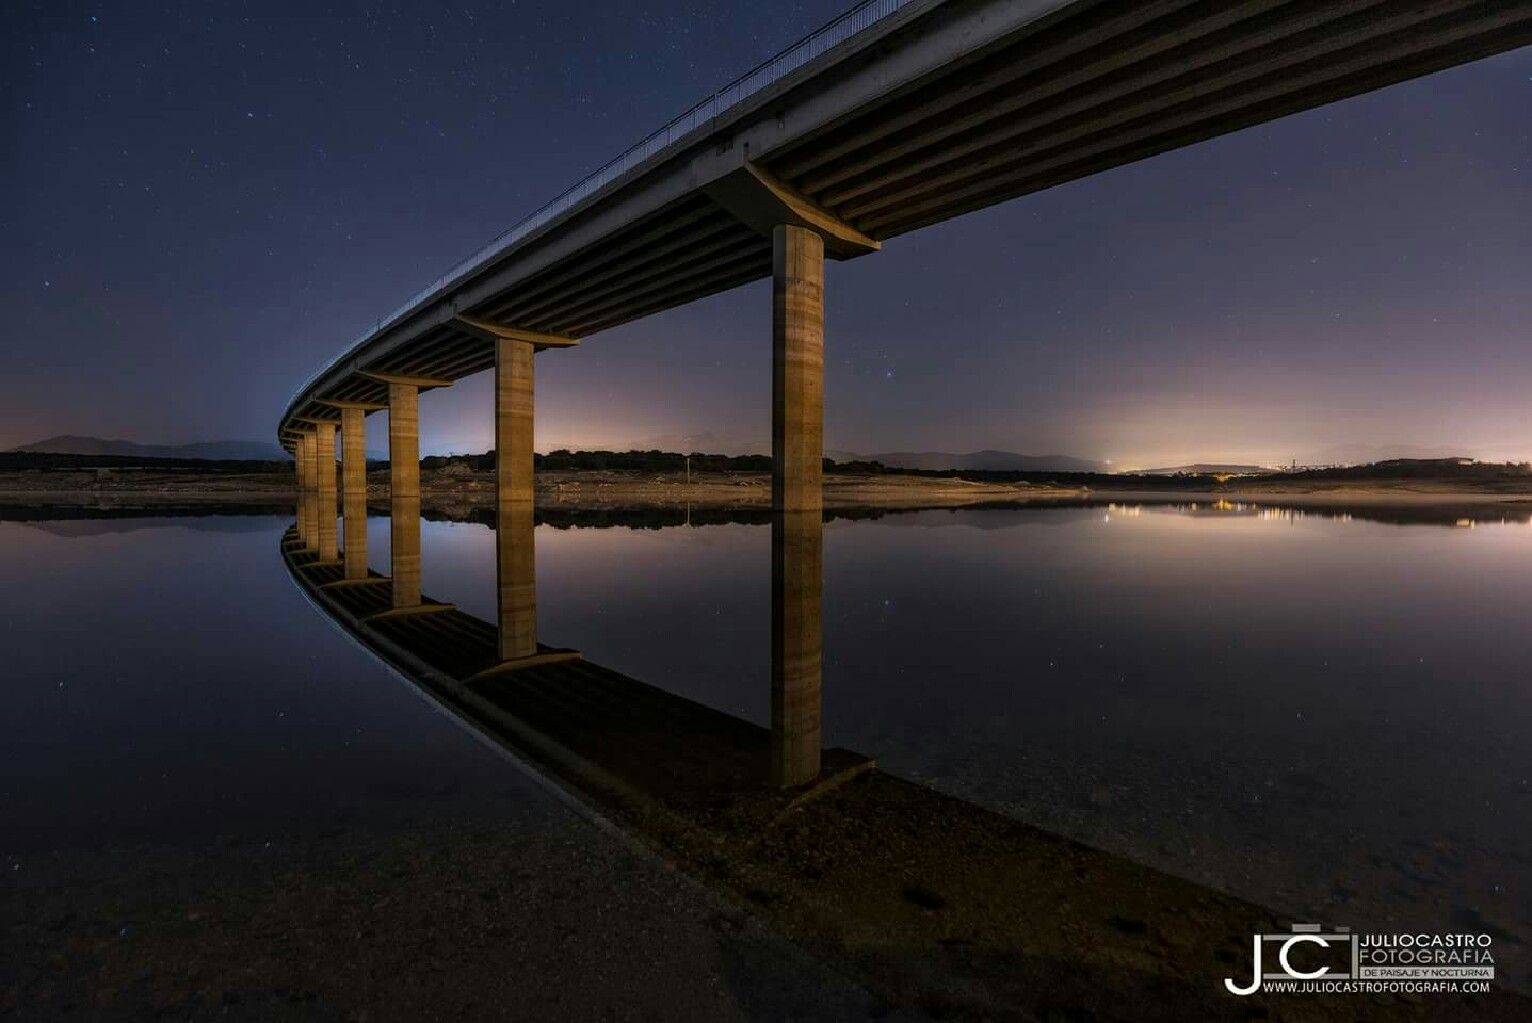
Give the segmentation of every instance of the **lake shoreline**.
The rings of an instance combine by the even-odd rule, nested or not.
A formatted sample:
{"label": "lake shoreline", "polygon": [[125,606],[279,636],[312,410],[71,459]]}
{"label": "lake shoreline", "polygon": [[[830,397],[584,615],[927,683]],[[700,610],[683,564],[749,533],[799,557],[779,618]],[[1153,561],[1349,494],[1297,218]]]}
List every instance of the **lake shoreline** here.
{"label": "lake shoreline", "polygon": [[[829,473],[824,476],[825,508],[951,508],[980,505],[1097,502],[1157,503],[1216,502],[1324,507],[1347,505],[1499,505],[1532,512],[1532,486],[1512,487],[1472,480],[1420,479],[1309,482],[1244,480],[1226,485],[1177,485],[1173,478],[1149,488],[1139,479],[1133,485],[1107,488],[1028,481],[976,481],[953,476]],[[57,471],[0,473],[0,502],[28,506],[158,507],[168,504],[266,504],[295,501],[299,495],[291,475],[271,473],[236,474],[142,470],[126,472]],[[770,508],[771,481],[767,473],[717,473],[695,474],[587,470],[539,472],[536,481],[537,504],[549,508]],[[447,470],[422,473],[421,495],[424,508],[494,507],[495,487],[493,473]],[[388,473],[375,471],[368,475],[368,502],[386,501],[389,495]]]}

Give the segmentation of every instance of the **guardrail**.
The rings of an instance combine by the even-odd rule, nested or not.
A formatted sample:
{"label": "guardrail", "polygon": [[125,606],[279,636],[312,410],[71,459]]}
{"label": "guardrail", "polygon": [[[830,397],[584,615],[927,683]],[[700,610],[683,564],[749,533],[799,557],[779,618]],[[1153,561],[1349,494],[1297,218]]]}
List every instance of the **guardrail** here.
{"label": "guardrail", "polygon": [[[864,0],[838,18],[733,81],[526,216],[441,275],[357,336],[348,349],[357,347],[409,313],[422,302],[478,269],[515,243],[637,165],[673,145],[734,106],[841,43],[917,0]],[[292,395],[290,406],[324,374],[324,368],[313,372]]]}

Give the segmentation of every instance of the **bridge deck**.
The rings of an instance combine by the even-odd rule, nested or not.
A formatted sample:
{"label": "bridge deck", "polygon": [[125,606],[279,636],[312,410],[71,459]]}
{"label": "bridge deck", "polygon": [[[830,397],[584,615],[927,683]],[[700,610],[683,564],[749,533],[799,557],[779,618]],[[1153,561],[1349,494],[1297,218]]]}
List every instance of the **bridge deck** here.
{"label": "bridge deck", "polygon": [[387,388],[361,370],[451,381],[493,366],[494,345],[456,322],[458,314],[549,334],[578,338],[764,277],[771,272],[771,242],[718,200],[718,184],[749,163],[855,230],[877,241],[1145,157],[1532,42],[1532,0],[1336,0],[1324,3],[1247,0],[1215,4],[1176,0],[915,0],[678,139],[533,231],[482,258],[342,354],[291,401],[278,430],[287,446],[302,418],[339,418],[321,399],[380,404]]}

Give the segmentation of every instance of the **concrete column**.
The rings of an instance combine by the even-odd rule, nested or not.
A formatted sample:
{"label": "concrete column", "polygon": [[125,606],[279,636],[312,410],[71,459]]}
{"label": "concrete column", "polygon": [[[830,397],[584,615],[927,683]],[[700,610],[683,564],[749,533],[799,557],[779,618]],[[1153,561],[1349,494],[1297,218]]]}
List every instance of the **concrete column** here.
{"label": "concrete column", "polygon": [[782,511],[819,511],[822,506],[823,340],[823,240],[814,230],[780,224],[773,231],[773,508]]}
{"label": "concrete column", "polygon": [[771,632],[772,782],[783,788],[809,783],[819,775],[821,762],[821,642],[822,520],[820,511],[774,511],[772,530],[772,619]]}
{"label": "concrete column", "polygon": [[317,535],[317,545],[321,561],[334,561],[338,559],[335,472],[335,426],[331,423],[317,424],[314,435],[315,452]]}
{"label": "concrete column", "polygon": [[388,395],[390,476],[392,496],[419,497],[419,455],[418,388],[410,384],[390,383]]}
{"label": "concrete column", "polygon": [[348,579],[362,579],[367,577],[366,479],[365,414],[361,408],[343,408],[341,416],[342,455],[341,463],[342,483],[342,511],[344,527],[344,576]]}
{"label": "concrete column", "polygon": [[302,479],[302,487],[299,492],[299,535],[306,549],[317,549],[317,511],[311,499],[315,495],[312,448],[315,442],[313,432],[307,430],[299,436],[295,453],[295,462],[301,467]]}
{"label": "concrete column", "polygon": [[312,452],[313,438],[312,431],[306,431],[299,437],[294,458],[300,467],[303,490],[312,489],[315,484],[313,469],[313,456]]}
{"label": "concrete column", "polygon": [[389,444],[391,495],[391,572],[394,607],[411,607],[420,605],[421,593],[420,570],[420,511],[418,409],[418,387],[409,384],[389,383]]}
{"label": "concrete column", "polygon": [[304,449],[302,434],[294,439],[293,456],[294,470],[297,489],[297,499],[295,503],[295,522],[298,540],[306,540],[306,532],[302,498],[306,485]]}
{"label": "concrete column", "polygon": [[816,231],[780,224],[773,229],[773,490],[771,675],[772,681],[772,781],[783,788],[808,783],[819,775],[821,755],[821,637],[823,382],[823,240]]}
{"label": "concrete column", "polygon": [[535,588],[533,431],[534,427],[534,346],[530,342],[500,338],[496,342],[495,397],[495,420],[497,491],[497,573],[500,657],[506,661],[537,653]]}
{"label": "concrete column", "polygon": [[305,471],[309,489],[318,489],[323,481],[320,471],[320,457],[318,443],[318,427],[312,427],[306,435],[306,445],[307,463]]}

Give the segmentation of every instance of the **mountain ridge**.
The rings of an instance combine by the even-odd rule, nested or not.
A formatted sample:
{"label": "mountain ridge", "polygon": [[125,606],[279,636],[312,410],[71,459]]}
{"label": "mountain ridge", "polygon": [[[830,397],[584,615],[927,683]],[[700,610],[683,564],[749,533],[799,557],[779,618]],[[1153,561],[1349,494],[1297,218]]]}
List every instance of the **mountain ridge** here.
{"label": "mountain ridge", "polygon": [[1107,462],[1057,454],[1031,455],[993,449],[962,453],[936,451],[900,451],[864,454],[841,451],[825,452],[828,456],[838,461],[868,460],[881,462],[888,467],[931,470],[1056,471],[1109,473],[1113,470]]}
{"label": "mountain ridge", "polygon": [[178,445],[144,444],[131,441],[80,435],[64,434],[8,449],[12,452],[93,455],[110,455],[127,457],[220,460],[276,460],[288,458],[287,454],[276,444],[267,442],[230,440],[196,442]]}

